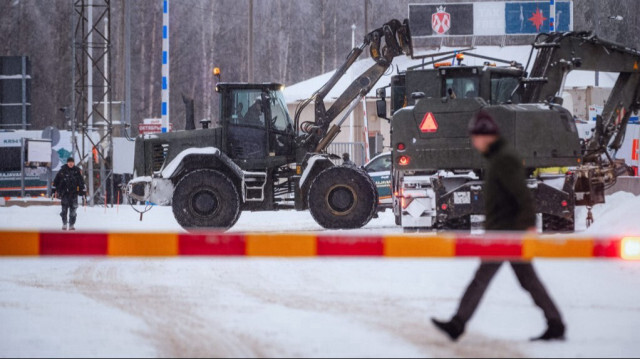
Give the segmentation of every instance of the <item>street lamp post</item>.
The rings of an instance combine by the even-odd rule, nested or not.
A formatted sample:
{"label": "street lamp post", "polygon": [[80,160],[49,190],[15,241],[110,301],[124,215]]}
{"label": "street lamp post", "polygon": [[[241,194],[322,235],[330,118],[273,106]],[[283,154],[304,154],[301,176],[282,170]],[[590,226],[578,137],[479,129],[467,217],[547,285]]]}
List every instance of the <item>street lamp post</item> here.
{"label": "street lamp post", "polygon": [[[349,149],[350,157],[353,161],[354,156],[353,149],[355,140],[354,121],[354,111],[352,111],[350,115],[350,133],[349,140],[351,143]],[[355,37],[356,25],[352,24],[351,28],[352,32],[352,49],[355,48]],[[351,74],[351,79],[353,82],[353,69],[350,70]]]}

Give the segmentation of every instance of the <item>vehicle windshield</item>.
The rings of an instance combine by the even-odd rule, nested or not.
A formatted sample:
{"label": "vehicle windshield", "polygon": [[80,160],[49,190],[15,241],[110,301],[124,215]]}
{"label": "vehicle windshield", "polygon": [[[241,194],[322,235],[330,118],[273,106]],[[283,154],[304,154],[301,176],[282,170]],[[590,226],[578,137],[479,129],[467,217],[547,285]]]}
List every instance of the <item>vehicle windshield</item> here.
{"label": "vehicle windshield", "polygon": [[445,83],[445,92],[443,96],[448,96],[448,90],[451,89],[457,98],[473,98],[479,96],[479,78],[476,76],[465,77],[461,76],[453,77],[446,78]]}
{"label": "vehicle windshield", "polygon": [[389,171],[391,170],[392,162],[391,155],[384,155],[373,160],[368,164],[365,167],[368,173],[369,172],[374,172]]}
{"label": "vehicle windshield", "polygon": [[231,123],[237,125],[264,127],[264,112],[262,106],[262,91],[258,89],[241,89],[232,91],[230,114]]}
{"label": "vehicle windshield", "polygon": [[292,122],[289,115],[287,106],[282,91],[270,91],[270,101],[272,122],[273,126],[276,130],[285,131],[293,131],[293,127]]}
{"label": "vehicle windshield", "polygon": [[514,90],[519,84],[519,78],[511,76],[503,76],[494,74],[491,78],[491,104],[500,104],[509,102],[510,100],[515,103],[519,103],[519,94],[515,92],[514,98],[510,97]]}

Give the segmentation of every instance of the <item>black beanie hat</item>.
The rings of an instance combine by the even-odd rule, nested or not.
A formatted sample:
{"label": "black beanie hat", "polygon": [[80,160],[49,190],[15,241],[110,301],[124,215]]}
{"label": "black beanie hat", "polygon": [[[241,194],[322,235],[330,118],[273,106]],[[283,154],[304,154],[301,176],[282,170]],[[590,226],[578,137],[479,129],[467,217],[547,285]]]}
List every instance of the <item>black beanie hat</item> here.
{"label": "black beanie hat", "polygon": [[500,131],[498,126],[491,115],[485,111],[481,109],[474,115],[469,124],[468,130],[470,135],[499,135]]}
{"label": "black beanie hat", "polygon": [[76,163],[75,162],[73,157],[68,157],[67,159],[67,163],[72,162]]}

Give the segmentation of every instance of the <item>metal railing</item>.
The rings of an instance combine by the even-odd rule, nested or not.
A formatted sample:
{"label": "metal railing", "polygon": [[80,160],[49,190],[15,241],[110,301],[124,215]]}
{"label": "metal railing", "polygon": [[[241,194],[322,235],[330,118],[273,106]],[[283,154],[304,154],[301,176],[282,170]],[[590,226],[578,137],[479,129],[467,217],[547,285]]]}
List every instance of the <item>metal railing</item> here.
{"label": "metal railing", "polygon": [[343,153],[349,153],[351,159],[357,166],[361,166],[365,164],[365,147],[364,143],[360,142],[334,142],[329,145],[327,149],[327,153],[334,154],[341,157],[338,159],[332,160],[334,164],[339,165],[343,163],[342,156]]}

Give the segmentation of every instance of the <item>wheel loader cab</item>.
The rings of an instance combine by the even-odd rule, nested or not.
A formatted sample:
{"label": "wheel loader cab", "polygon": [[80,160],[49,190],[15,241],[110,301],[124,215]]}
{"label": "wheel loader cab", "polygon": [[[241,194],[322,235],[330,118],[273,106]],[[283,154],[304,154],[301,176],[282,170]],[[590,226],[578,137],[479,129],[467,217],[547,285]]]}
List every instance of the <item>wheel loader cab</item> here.
{"label": "wheel loader cab", "polygon": [[518,88],[519,81],[523,73],[520,69],[508,68],[484,67],[472,66],[474,67],[458,67],[440,68],[437,70],[441,81],[441,97],[445,97],[461,99],[465,99],[481,97],[490,104],[520,103],[520,92]]}
{"label": "wheel loader cab", "polygon": [[[391,82],[391,114],[402,108],[415,104],[415,99],[411,98],[413,93],[424,93],[426,98],[466,99],[480,97],[492,105],[508,103],[520,103],[521,89],[518,85],[523,73],[521,69],[507,66],[503,67],[483,66],[450,66],[431,69],[411,70],[403,74],[393,76]],[[433,86],[434,83],[439,85]]]}
{"label": "wheel loader cab", "polygon": [[217,85],[217,90],[221,95],[221,116],[226,135],[226,151],[229,156],[244,169],[263,169],[284,164],[290,162],[294,151],[293,147],[295,131],[281,91],[282,85],[278,84],[270,84],[222,83]]}

